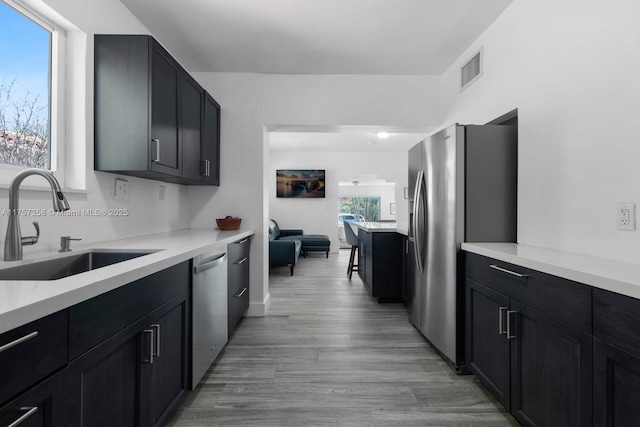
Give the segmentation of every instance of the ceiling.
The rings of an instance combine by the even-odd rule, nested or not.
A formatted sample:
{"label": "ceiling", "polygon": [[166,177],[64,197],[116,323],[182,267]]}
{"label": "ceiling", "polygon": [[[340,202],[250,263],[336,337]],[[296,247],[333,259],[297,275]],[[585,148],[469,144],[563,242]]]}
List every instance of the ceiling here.
{"label": "ceiling", "polygon": [[294,150],[310,152],[390,152],[407,151],[414,145],[426,137],[427,133],[392,133],[385,139],[381,139],[373,132],[365,132],[355,129],[336,132],[270,132],[270,151],[290,151]]}
{"label": "ceiling", "polygon": [[[179,0],[120,0],[172,54],[189,72],[227,72],[300,74],[440,75],[448,69],[453,63],[505,9],[514,0]],[[424,133],[394,134],[386,140],[378,140],[370,130],[363,132],[343,129],[337,132],[274,132],[271,136],[271,150],[337,151],[391,151],[404,150],[424,138]]]}

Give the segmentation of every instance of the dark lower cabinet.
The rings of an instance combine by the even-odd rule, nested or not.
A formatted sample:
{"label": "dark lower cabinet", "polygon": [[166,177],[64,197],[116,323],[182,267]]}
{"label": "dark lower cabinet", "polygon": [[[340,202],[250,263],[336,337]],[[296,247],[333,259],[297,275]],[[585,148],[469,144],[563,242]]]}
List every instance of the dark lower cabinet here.
{"label": "dark lower cabinet", "polygon": [[394,232],[369,232],[359,228],[358,235],[359,243],[358,272],[359,276],[373,297],[377,298],[379,303],[388,302],[402,302],[403,294],[403,236]]}
{"label": "dark lower cabinet", "polygon": [[594,345],[594,389],[593,408],[594,426],[621,427],[640,425],[640,336],[638,332],[640,328],[640,300],[601,289],[593,289],[593,302],[594,318],[593,323]]}
{"label": "dark lower cabinet", "polygon": [[154,337],[153,352],[153,363],[148,365],[151,375],[148,392],[147,405],[149,422],[142,425],[161,425],[175,410],[178,402],[188,388],[188,378],[189,318],[190,314],[188,305],[189,293],[185,292],[157,309],[149,315],[149,325]]}
{"label": "dark lower cabinet", "polygon": [[69,403],[67,392],[67,380],[68,370],[65,368],[0,408],[0,426],[14,426],[29,427],[33,426],[46,427],[69,426],[74,424],[68,421],[68,407]]}
{"label": "dark lower cabinet", "polygon": [[188,292],[184,292],[143,318],[108,339],[69,364],[70,376],[69,396],[71,404],[70,417],[71,426],[150,426],[161,425],[174,410],[183,393],[187,390],[188,356]]}
{"label": "dark lower cabinet", "polygon": [[470,369],[493,394],[506,409],[510,410],[511,385],[510,380],[510,341],[506,339],[506,312],[509,307],[509,299],[505,296],[467,279],[467,362]]}
{"label": "dark lower cabinet", "polygon": [[250,251],[251,237],[247,237],[238,241],[230,243],[227,247],[228,259],[228,334],[231,334],[245,314],[249,306],[249,293]]}
{"label": "dark lower cabinet", "polygon": [[590,335],[578,329],[519,302],[511,301],[508,320],[511,324],[509,337],[511,341],[511,412],[518,421],[524,425],[537,426],[591,426],[592,366],[592,340]]}
{"label": "dark lower cabinet", "polygon": [[640,425],[640,357],[598,339],[594,337],[594,372],[593,385],[594,389],[593,412],[593,425],[611,427],[636,426]]}
{"label": "dark lower cabinet", "polygon": [[[586,301],[589,307],[587,315],[582,304],[568,305],[561,312],[556,309],[557,301],[570,300],[573,295],[584,297],[583,285],[557,280],[485,258],[468,254],[467,259],[466,301],[467,361],[469,368],[519,422],[526,426],[592,426],[592,404],[593,352],[592,336],[588,327],[591,323],[590,300]],[[540,293],[554,294],[556,300],[545,307],[541,304]]]}
{"label": "dark lower cabinet", "polygon": [[119,426],[123,427],[145,425],[145,407],[142,397],[143,389],[144,365],[149,363],[151,355],[151,336],[143,332],[148,324],[146,317],[126,328],[97,346],[69,364],[70,377],[69,392],[70,416],[68,425],[81,426]]}

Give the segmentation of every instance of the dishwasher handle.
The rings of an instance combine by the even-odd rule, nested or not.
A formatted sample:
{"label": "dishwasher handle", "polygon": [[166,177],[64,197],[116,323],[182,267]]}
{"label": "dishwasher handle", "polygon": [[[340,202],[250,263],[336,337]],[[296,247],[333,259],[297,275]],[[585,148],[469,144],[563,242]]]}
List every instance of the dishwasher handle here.
{"label": "dishwasher handle", "polygon": [[199,264],[194,267],[194,274],[198,274],[205,271],[218,266],[226,262],[227,260],[227,253],[221,253],[205,259]]}

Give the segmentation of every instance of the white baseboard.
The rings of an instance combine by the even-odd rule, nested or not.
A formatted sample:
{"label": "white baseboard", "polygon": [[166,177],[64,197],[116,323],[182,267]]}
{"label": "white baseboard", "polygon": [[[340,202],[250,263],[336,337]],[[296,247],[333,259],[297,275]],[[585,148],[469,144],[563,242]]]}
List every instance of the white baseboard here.
{"label": "white baseboard", "polygon": [[251,303],[247,311],[246,316],[249,317],[264,317],[268,311],[270,304],[270,294],[267,295],[263,303]]}

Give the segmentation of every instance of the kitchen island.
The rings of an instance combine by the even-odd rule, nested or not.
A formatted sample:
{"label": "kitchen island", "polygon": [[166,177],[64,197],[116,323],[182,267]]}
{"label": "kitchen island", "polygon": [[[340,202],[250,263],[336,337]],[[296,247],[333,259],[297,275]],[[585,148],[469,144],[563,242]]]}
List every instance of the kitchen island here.
{"label": "kitchen island", "polygon": [[403,293],[405,278],[406,231],[397,229],[397,223],[375,222],[353,222],[358,229],[358,274],[372,296],[377,299],[379,303],[390,302],[401,302],[403,298]]}

